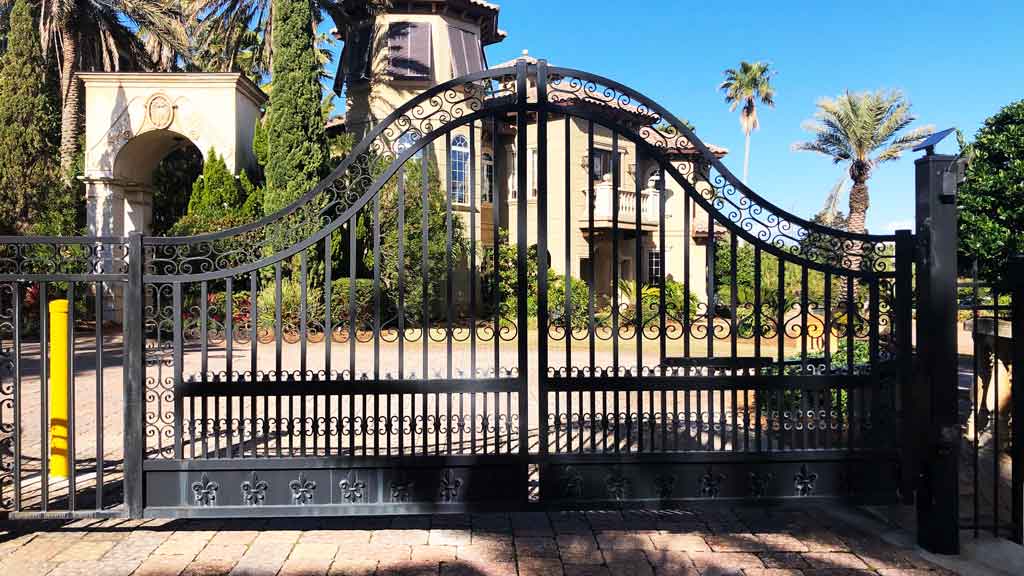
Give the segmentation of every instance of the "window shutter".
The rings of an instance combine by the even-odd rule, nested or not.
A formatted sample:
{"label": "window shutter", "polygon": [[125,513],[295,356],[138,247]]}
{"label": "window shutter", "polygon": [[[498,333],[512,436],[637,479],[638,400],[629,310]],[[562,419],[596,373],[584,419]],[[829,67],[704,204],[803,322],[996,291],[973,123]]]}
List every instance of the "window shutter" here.
{"label": "window shutter", "polygon": [[449,27],[449,37],[451,52],[453,75],[457,77],[483,70],[482,57],[482,51],[478,37],[475,33],[457,28]]}
{"label": "window shutter", "polygon": [[388,38],[389,60],[389,74],[395,79],[422,80],[430,80],[432,63],[430,24],[421,22],[394,22],[389,25]]}
{"label": "window shutter", "polygon": [[449,27],[449,37],[451,53],[453,76],[458,77],[465,75],[467,71],[466,52],[464,43],[463,32],[460,28]]}
{"label": "window shutter", "polygon": [[475,33],[464,31],[463,35],[468,66],[467,73],[474,73],[483,70],[482,57],[482,49],[478,37]]}

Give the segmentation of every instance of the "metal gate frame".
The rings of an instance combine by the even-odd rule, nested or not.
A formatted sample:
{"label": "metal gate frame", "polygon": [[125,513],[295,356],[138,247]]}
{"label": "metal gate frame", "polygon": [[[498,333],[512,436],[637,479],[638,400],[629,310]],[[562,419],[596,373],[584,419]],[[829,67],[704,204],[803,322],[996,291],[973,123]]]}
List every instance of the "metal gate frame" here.
{"label": "metal gate frame", "polygon": [[[402,106],[368,133],[331,175],[295,203],[258,221],[214,234],[174,238],[133,235],[126,239],[0,239],[6,251],[0,283],[19,288],[26,283],[97,283],[96,307],[124,298],[124,512],[131,517],[199,517],[426,513],[517,507],[662,506],[693,499],[767,500],[836,498],[877,503],[911,495],[914,464],[910,448],[893,440],[912,436],[905,410],[911,378],[911,232],[861,236],[821,226],[790,214],[760,197],[733,176],[686,124],[643,95],[609,79],[579,71],[520,61],[513,67],[488,70],[439,84]],[[490,122],[493,151],[499,148],[498,124],[515,115],[518,191],[527,191],[529,126],[537,133],[537,270],[549,270],[548,201],[548,120],[564,118],[568,145],[570,118],[588,125],[588,172],[592,173],[595,127],[636,148],[638,159],[658,165],[660,252],[665,261],[666,180],[677,183],[684,195],[687,222],[699,212],[707,215],[708,261],[727,247],[731,297],[724,321],[710,303],[671,309],[662,273],[656,305],[648,318],[637,279],[634,303],[621,303],[613,281],[610,333],[595,325],[593,281],[586,332],[590,361],[559,367],[552,357],[560,329],[571,354],[573,305],[567,304],[567,330],[550,317],[548,275],[537,274],[538,346],[535,361],[528,344],[528,202],[517,202],[516,311],[511,325],[470,312],[471,369],[467,378],[453,371],[453,185],[449,176],[444,209],[447,229],[443,306],[436,326],[426,297],[418,326],[415,311],[402,303],[412,281],[400,265],[396,324],[381,316],[381,203],[385,190],[398,196],[398,238],[405,238],[407,171],[420,162],[422,206],[428,206],[428,148],[442,141],[449,160],[453,130],[469,130],[470,190],[475,192],[475,134]],[[298,289],[299,370],[285,371],[282,355],[285,321],[281,302]],[[357,222],[369,223],[373,275],[370,302],[357,303]],[[348,246],[348,314],[336,323],[332,311],[333,259],[316,259]],[[737,252],[747,244],[754,250],[755,296],[748,315],[737,294]],[[44,264],[23,257],[26,245],[51,246],[63,243],[87,247],[83,260],[60,264],[62,249],[50,250]],[[620,157],[612,153],[612,243],[620,241]],[[395,337],[399,348],[398,377],[380,373],[380,342]],[[349,369],[332,371],[331,346],[336,334],[349,345]],[[832,340],[852,351],[859,340],[868,348],[865,363],[833,358]],[[210,338],[223,340],[225,370],[218,375],[208,368]],[[613,345],[612,367],[595,364],[595,341],[607,334]],[[444,374],[430,375],[431,341],[447,345]],[[423,233],[420,271],[424,295],[431,293],[430,253]],[[357,339],[373,343],[373,368],[358,372]],[[324,369],[310,368],[307,345],[323,334]],[[403,345],[422,346],[422,374],[406,368]],[[253,294],[267,295],[275,312],[266,331]],[[25,479],[17,447],[9,483],[19,496]],[[477,341],[492,342],[494,364],[479,370]],[[771,277],[775,263],[778,303],[770,309],[761,281]],[[786,274],[795,269],[799,302],[785,305]],[[501,343],[516,340],[516,364],[502,366]],[[621,364],[619,345],[634,339],[634,368]],[[260,343],[276,347],[272,371],[258,360]],[[15,504],[12,516],[51,514],[45,499],[39,510]],[[807,352],[815,330],[825,331],[822,356]],[[741,329],[755,341],[753,357],[738,352]],[[635,230],[641,230],[640,169],[636,170]],[[809,293],[809,279],[821,276],[825,292],[817,303]],[[707,436],[712,444],[679,447],[679,436]],[[681,150],[694,157],[687,175],[672,158]],[[186,358],[199,349],[200,372],[186,375]],[[589,230],[593,233],[594,182],[588,177]],[[482,284],[477,266],[470,266],[471,299]],[[361,329],[356,305],[372,306],[372,315]],[[324,294],[325,312],[311,304],[311,289]],[[643,351],[645,339],[659,352],[650,366]],[[248,369],[236,370],[233,356],[248,353]],[[538,402],[531,402],[530,374],[536,369]],[[471,225],[470,261],[476,262],[476,227]],[[715,339],[729,343],[729,354],[714,353]],[[787,357],[786,339],[798,342],[799,352]],[[704,354],[689,348],[703,333]],[[21,323],[16,314],[11,331],[20,339]],[[428,230],[428,210],[421,210],[421,230]],[[414,249],[398,241],[399,259]],[[495,310],[509,296],[495,290]],[[20,373],[15,366],[14,398],[20,391]],[[300,397],[298,418],[292,414],[294,396]],[[475,194],[470,194],[470,218],[475,218]],[[470,395],[470,419],[461,401]],[[15,445],[23,423],[14,422]]]}

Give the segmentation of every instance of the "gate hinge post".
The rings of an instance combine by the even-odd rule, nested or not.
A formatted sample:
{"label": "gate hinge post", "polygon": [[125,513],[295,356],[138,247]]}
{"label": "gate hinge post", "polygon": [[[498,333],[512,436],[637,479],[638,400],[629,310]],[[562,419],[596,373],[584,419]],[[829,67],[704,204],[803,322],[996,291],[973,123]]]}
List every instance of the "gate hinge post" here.
{"label": "gate hinge post", "polygon": [[919,437],[914,443],[915,459],[920,467],[922,481],[917,500],[919,545],[935,553],[954,554],[959,553],[959,487],[958,482],[959,436],[957,352],[957,216],[955,200],[956,182],[953,168],[957,157],[935,154],[929,149],[926,155],[915,160],[915,187],[916,225],[919,241],[917,269],[918,310],[917,317],[917,349],[920,359],[912,405],[917,411]]}
{"label": "gate hinge post", "polygon": [[144,254],[142,233],[132,232],[128,240],[128,269],[123,318],[123,335],[125,382],[124,393],[124,498],[127,515],[132,518],[141,518],[143,510],[144,478],[143,471],[144,441],[144,416],[145,340],[143,294]]}

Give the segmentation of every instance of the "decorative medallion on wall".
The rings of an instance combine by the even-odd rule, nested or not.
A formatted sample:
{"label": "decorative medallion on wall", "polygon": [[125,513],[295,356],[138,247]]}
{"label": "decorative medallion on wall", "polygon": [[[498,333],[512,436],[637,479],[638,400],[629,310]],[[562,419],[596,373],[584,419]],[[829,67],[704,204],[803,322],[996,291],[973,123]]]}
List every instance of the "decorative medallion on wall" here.
{"label": "decorative medallion on wall", "polygon": [[701,497],[712,498],[717,498],[720,493],[720,484],[726,477],[723,473],[714,473],[712,469],[709,465],[700,479],[699,485]]}
{"label": "decorative medallion on wall", "polygon": [[149,122],[157,129],[166,129],[173,123],[174,117],[174,106],[170,100],[165,94],[158,93],[151,96],[146,103],[146,111]]}
{"label": "decorative medallion on wall", "polygon": [[450,469],[444,469],[441,474],[439,494],[443,502],[454,502],[459,500],[459,492],[462,485],[462,479],[456,477]]}
{"label": "decorative medallion on wall", "polygon": [[365,497],[366,483],[357,479],[352,473],[347,477],[339,482],[339,486],[344,500],[349,503],[358,503],[363,502]]}
{"label": "decorative medallion on wall", "polygon": [[269,486],[267,482],[258,478],[256,473],[252,472],[250,479],[242,482],[240,487],[242,496],[242,500],[245,505],[254,506],[259,506],[264,503],[267,491]]}
{"label": "decorative medallion on wall", "polygon": [[194,503],[198,506],[212,506],[216,504],[217,494],[219,487],[218,483],[210,480],[207,474],[203,473],[200,480],[192,483],[191,487],[194,497]]}
{"label": "decorative medallion on wall", "polygon": [[816,482],[819,476],[817,473],[810,473],[807,468],[806,464],[803,464],[797,474],[794,475],[794,484],[798,496],[809,496],[813,494]]}
{"label": "decorative medallion on wall", "polygon": [[315,491],[317,486],[315,481],[309,480],[305,478],[304,474],[300,472],[298,479],[292,480],[289,484],[292,494],[292,502],[296,505],[306,505],[313,504]]}

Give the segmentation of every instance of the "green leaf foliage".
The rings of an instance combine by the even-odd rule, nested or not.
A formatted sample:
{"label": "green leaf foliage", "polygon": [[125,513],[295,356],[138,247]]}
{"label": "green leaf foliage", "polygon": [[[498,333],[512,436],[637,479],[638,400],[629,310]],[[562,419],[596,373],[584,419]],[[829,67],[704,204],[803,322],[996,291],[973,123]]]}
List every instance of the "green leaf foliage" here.
{"label": "green leaf foliage", "polygon": [[30,6],[26,0],[17,0],[11,12],[8,50],[3,54],[0,75],[0,156],[3,160],[0,170],[0,203],[5,207],[0,213],[0,233],[8,234],[29,231],[54,234],[73,233],[76,212],[71,192],[61,185],[58,162],[59,114],[47,82],[47,72]]}
{"label": "green leaf foliage", "polygon": [[267,186],[263,204],[264,213],[269,214],[281,209],[313,188],[319,180],[325,167],[327,152],[320,102],[322,93],[319,81],[320,65],[314,44],[311,7],[309,0],[273,0],[273,34],[274,49],[272,71],[274,86],[271,96],[268,123],[268,157],[266,171]]}
{"label": "green leaf foliage", "polygon": [[[383,293],[387,301],[396,306],[399,301],[398,270],[405,269],[404,300],[407,321],[418,321],[423,315],[423,214],[427,210],[427,237],[428,313],[432,316],[443,315],[448,275],[447,267],[450,260],[454,274],[465,262],[469,253],[464,222],[455,212],[451,216],[451,255],[448,254],[448,214],[446,194],[440,184],[435,164],[428,161],[426,206],[424,205],[422,168],[420,162],[408,162],[404,168],[404,192],[399,198],[398,176],[392,178],[380,191],[380,265],[379,270]],[[373,251],[373,201],[362,212],[357,232],[362,248],[362,263],[371,274],[375,263]],[[404,205],[403,246],[402,260],[399,260],[399,204]],[[455,294],[456,299],[460,300],[460,294]],[[468,295],[462,300],[468,301]]]}
{"label": "green leaf foliage", "polygon": [[186,215],[173,225],[170,230],[170,235],[191,235],[217,231],[247,223],[259,214],[260,191],[252,184],[244,171],[239,174],[237,178],[230,172],[223,158],[215,150],[211,149],[203,166],[203,173],[193,184]]}
{"label": "green leaf foliage", "polygon": [[996,281],[1004,277],[1008,258],[1024,251],[1024,99],[1008,105],[986,120],[969,149],[971,159],[958,195],[960,252],[961,261],[965,264],[977,260],[980,276],[991,281]]}
{"label": "green leaf foliage", "polygon": [[152,232],[157,235],[165,234],[180,219],[187,213],[190,199],[190,189],[203,173],[203,154],[193,145],[188,145],[171,152],[158,163],[152,174],[153,189]]}

